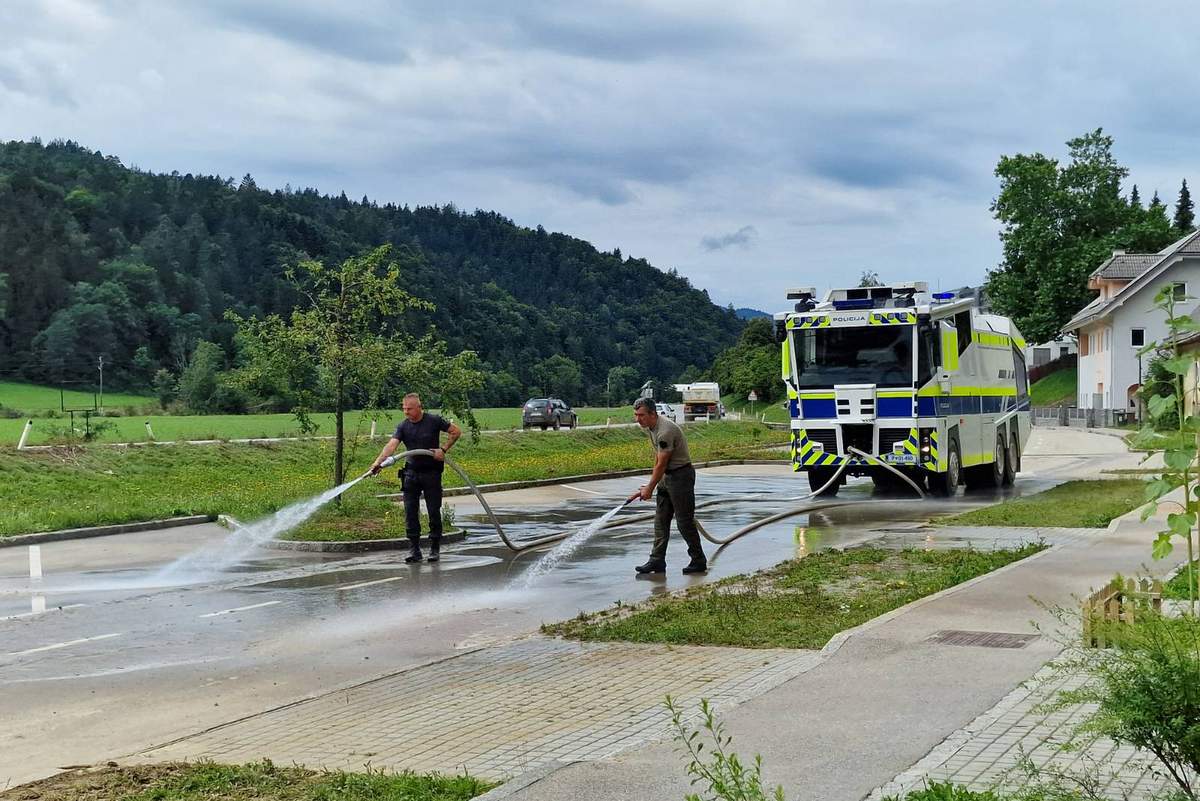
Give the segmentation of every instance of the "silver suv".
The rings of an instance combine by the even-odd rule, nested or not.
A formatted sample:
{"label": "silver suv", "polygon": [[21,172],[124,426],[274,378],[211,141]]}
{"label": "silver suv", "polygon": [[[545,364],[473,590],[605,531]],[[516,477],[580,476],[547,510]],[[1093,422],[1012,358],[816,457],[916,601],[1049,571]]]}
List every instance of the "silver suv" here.
{"label": "silver suv", "polygon": [[564,426],[573,429],[578,425],[578,415],[563,401],[553,398],[538,398],[527,401],[524,405],[522,415],[522,428],[526,429],[539,426],[543,431],[552,426],[556,431]]}

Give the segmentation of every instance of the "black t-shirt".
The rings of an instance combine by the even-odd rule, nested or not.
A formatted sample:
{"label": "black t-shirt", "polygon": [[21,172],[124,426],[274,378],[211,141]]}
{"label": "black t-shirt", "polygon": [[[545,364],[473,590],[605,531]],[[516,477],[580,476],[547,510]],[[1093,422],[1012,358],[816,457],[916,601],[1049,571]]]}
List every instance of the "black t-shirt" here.
{"label": "black t-shirt", "polygon": [[[449,430],[451,423],[437,414],[426,413],[415,423],[406,418],[396,428],[393,437],[403,443],[405,450],[418,449],[432,450],[440,447],[440,433]],[[407,458],[407,467],[418,470],[441,470],[444,464],[430,456],[414,455]]]}

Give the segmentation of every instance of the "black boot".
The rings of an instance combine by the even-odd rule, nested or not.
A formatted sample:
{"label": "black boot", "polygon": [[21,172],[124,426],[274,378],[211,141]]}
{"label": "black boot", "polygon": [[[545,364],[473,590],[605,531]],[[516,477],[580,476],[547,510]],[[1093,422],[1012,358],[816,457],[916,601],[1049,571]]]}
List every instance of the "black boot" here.
{"label": "black boot", "polygon": [[707,573],[707,564],[706,560],[701,560],[693,559],[690,563],[682,569],[682,574]]}
{"label": "black boot", "polygon": [[660,573],[664,573],[666,569],[665,561],[659,560],[651,559],[645,563],[635,567],[636,572],[640,574]]}
{"label": "black boot", "polygon": [[429,562],[437,562],[440,558],[440,551],[441,535],[431,535],[430,540],[430,553],[428,559]]}
{"label": "black boot", "polygon": [[410,537],[410,554],[403,560],[407,563],[419,563],[424,559],[419,545],[420,541],[419,537]]}

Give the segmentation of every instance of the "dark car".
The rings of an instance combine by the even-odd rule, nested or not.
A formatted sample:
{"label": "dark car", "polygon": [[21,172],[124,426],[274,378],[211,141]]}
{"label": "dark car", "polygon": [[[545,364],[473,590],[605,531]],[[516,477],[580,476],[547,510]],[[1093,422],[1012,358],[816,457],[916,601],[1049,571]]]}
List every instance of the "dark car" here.
{"label": "dark car", "polygon": [[561,427],[576,428],[578,421],[577,414],[563,401],[553,398],[540,398],[528,400],[524,405],[522,416],[522,428],[539,427],[543,430],[552,427],[557,430]]}

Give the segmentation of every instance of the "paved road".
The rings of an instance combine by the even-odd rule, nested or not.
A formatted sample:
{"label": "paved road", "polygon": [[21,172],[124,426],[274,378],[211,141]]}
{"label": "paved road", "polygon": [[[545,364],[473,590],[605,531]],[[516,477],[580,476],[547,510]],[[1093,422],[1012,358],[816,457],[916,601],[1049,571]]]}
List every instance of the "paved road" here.
{"label": "paved road", "polygon": [[[714,556],[709,577],[664,576],[640,581],[631,570],[648,549],[649,527],[637,526],[595,539],[531,589],[520,589],[520,577],[539,555],[512,555],[478,524],[467,544],[453,548],[440,565],[407,566],[394,555],[351,557],[257,550],[229,564],[195,556],[228,535],[213,525],[40,546],[44,578],[31,582],[27,548],[0,549],[0,765],[0,785],[45,775],[64,765],[86,763],[139,750],[287,703],[522,636],[542,622],[753,569],[819,548],[885,537],[894,542],[926,541],[929,535],[906,526],[937,514],[991,502],[989,494],[923,502],[875,497],[861,481],[842,494],[857,504],[811,512],[768,527]],[[499,493],[489,497],[516,536],[530,536],[596,517],[637,486],[636,478]],[[1029,471],[1007,495],[1036,491],[1088,467],[1128,462],[1117,439],[1039,432],[1025,465]],[[805,482],[781,466],[749,466],[703,471],[698,486],[702,496],[765,491],[785,498],[803,493]],[[704,512],[707,527],[720,535],[781,505],[737,504]],[[460,518],[472,523],[475,499],[460,498]],[[681,545],[673,545],[675,565],[681,564]]]}

